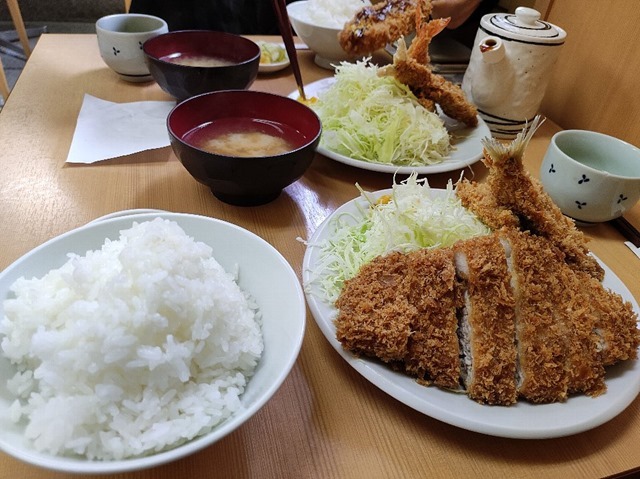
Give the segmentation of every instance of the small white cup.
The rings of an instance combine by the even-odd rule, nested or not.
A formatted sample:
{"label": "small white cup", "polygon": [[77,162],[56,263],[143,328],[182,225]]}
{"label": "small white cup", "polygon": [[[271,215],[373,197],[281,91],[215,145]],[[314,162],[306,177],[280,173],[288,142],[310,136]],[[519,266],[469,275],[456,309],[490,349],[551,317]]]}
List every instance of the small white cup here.
{"label": "small white cup", "polygon": [[544,188],[564,214],[583,224],[603,222],[622,216],[626,211],[633,207],[640,198],[640,149],[619,139],[597,132],[582,130],[566,130],[557,133],[553,136],[542,163],[540,171],[540,179]]}
{"label": "small white cup", "polygon": [[168,24],[162,19],[151,15],[127,13],[110,15],[100,18],[96,23],[96,32],[100,54],[105,63],[123,79],[130,82],[145,82],[153,80],[146,64],[142,46],[147,39],[168,32]]}

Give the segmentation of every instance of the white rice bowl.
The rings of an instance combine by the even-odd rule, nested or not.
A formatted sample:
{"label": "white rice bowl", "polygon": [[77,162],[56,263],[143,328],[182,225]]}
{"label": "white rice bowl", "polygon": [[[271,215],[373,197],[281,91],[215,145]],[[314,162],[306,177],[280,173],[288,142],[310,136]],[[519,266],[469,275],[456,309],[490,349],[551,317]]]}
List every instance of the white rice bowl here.
{"label": "white rice bowl", "polygon": [[[229,324],[216,322],[214,334],[209,334],[207,322],[194,320],[184,332],[177,328],[174,340],[166,336],[166,324],[146,326],[139,336],[132,330],[123,330],[119,314],[96,314],[107,329],[118,330],[108,334],[90,320],[72,334],[48,331],[40,325],[30,332],[28,323],[12,329],[5,323],[1,329],[15,333],[11,341],[3,336],[3,352],[0,357],[0,449],[26,462],[50,469],[80,473],[123,472],[155,466],[190,454],[213,443],[232,431],[254,414],[275,392],[289,373],[298,355],[304,332],[306,310],[300,282],[288,262],[267,242],[240,227],[218,220],[200,216],[169,213],[146,213],[100,220],[52,239],[19,259],[0,274],[0,319],[17,306],[10,301],[16,294],[9,290],[19,277],[38,278],[68,262],[68,253],[84,256],[87,251],[100,250],[106,239],[118,240],[121,232],[137,224],[169,223],[204,245],[189,254],[211,254],[214,259],[207,266],[208,281],[217,281],[224,286],[213,292],[202,286],[187,285],[194,297],[173,298],[169,304],[188,310],[188,317],[197,316],[203,307],[194,305],[194,298],[219,294],[225,314],[235,317]],[[67,394],[77,384],[93,390],[92,394],[70,395],[76,415],[103,418],[125,403],[131,416],[113,414],[113,419],[137,418],[129,429],[130,442],[99,432],[106,443],[114,446],[102,457],[100,448],[89,453],[93,460],[86,458],[87,437],[77,436],[76,446],[83,455],[56,454],[57,443],[46,431],[72,421],[55,396],[46,408],[18,406],[14,389],[29,386],[30,382],[14,378],[18,368],[5,355],[19,355],[34,345],[39,354],[49,358],[48,366],[37,374]],[[122,391],[103,380],[115,371],[110,364],[124,364],[147,372],[138,376],[125,372],[133,384],[122,388],[127,393],[144,383],[147,394],[136,402],[122,400]],[[195,368],[207,371],[212,380],[188,381],[190,360],[217,364],[212,368]],[[136,347],[155,326],[160,335],[162,347]],[[139,301],[115,297],[108,309],[135,310]],[[81,360],[80,356],[87,357],[86,363],[75,369],[75,376],[60,379],[59,369]],[[112,341],[104,355],[96,355],[90,341]],[[137,287],[163,282],[157,270],[155,277],[141,280]],[[161,296],[181,291],[174,286],[154,288]],[[64,355],[52,355],[52,349],[60,344],[72,345]],[[213,353],[220,348],[227,351],[221,363]],[[92,267],[100,266],[100,253],[94,254]],[[151,255],[143,261],[131,261],[139,266],[153,260]],[[179,417],[178,411],[190,410],[189,418]],[[29,437],[37,436],[41,442],[37,447]],[[172,261],[158,254],[164,266]],[[237,283],[229,274],[237,271]],[[184,382],[191,390],[179,389]],[[177,262],[189,264],[188,257]],[[49,422],[56,415],[58,424]],[[63,447],[74,447],[72,440]],[[89,377],[92,373],[103,381]],[[172,444],[163,443],[173,437]],[[33,341],[26,340],[33,332]]]}

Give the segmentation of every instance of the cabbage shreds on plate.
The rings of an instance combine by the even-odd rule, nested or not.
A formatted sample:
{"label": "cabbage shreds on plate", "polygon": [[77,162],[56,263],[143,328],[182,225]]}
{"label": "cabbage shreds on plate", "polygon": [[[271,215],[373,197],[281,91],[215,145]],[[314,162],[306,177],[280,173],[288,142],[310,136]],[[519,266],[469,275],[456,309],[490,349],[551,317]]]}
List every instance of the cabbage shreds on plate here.
{"label": "cabbage shreds on plate", "polygon": [[422,106],[409,88],[390,76],[378,77],[378,66],[363,61],[353,63],[342,62],[336,69],[335,82],[329,88],[318,95],[318,100],[312,107],[321,119],[323,126],[322,145],[333,152],[358,160],[400,166],[423,166],[442,162],[449,153],[451,148],[449,133],[440,117]]}
{"label": "cabbage shreds on plate", "polygon": [[345,281],[355,276],[363,265],[380,255],[393,251],[407,252],[421,248],[434,248],[451,246],[458,240],[489,234],[490,230],[471,212],[463,207],[450,180],[446,189],[433,192],[426,179],[418,179],[414,173],[401,183],[394,184],[390,195],[375,197],[361,190],[361,196],[369,207],[362,208],[358,206],[359,211],[356,215],[348,213],[338,214],[332,221],[329,237],[318,244],[308,246],[320,248],[314,275],[305,286],[313,290],[324,300],[333,304],[338,297]]}

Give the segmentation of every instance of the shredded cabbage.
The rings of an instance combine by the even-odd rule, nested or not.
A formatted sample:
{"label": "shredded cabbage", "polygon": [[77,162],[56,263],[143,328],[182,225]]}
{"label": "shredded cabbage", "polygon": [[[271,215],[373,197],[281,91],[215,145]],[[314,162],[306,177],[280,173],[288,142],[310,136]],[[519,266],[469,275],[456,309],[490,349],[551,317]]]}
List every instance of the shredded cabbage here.
{"label": "shredded cabbage", "polygon": [[449,153],[451,148],[449,133],[440,117],[422,106],[408,87],[390,76],[378,76],[378,67],[366,60],[353,63],[343,62],[336,68],[335,81],[328,89],[318,94],[318,100],[312,107],[322,121],[323,129],[321,144],[327,149],[354,159],[397,166],[423,166],[442,162]]}
{"label": "shredded cabbage", "polygon": [[417,179],[417,174],[413,174],[404,181],[393,185],[392,194],[387,198],[374,198],[357,186],[369,206],[355,215],[347,213],[335,217],[330,227],[330,233],[327,238],[318,244],[307,246],[320,248],[317,265],[304,288],[331,304],[337,299],[346,280],[354,277],[362,266],[378,256],[393,251],[407,252],[422,248],[449,247],[459,240],[489,234],[490,230],[471,212],[463,207],[450,180],[444,193],[434,195],[426,179]]}

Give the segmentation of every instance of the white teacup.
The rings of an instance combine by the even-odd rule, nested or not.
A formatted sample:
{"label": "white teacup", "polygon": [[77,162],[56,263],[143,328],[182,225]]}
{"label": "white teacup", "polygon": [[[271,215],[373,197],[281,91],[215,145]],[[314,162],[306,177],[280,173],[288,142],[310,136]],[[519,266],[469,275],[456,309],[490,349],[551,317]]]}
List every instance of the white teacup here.
{"label": "white teacup", "polygon": [[540,179],[545,189],[564,214],[582,223],[597,223],[611,220],[621,216],[628,210],[633,207],[640,198],[640,149],[619,139],[597,132],[581,130],[566,130],[557,133],[553,136],[542,163],[540,171]]}
{"label": "white teacup", "polygon": [[153,80],[146,64],[142,46],[147,39],[168,32],[168,25],[163,19],[150,15],[129,13],[127,14],[114,14],[100,18],[96,23],[96,30],[100,54],[105,63],[123,79],[132,82],[144,82]]}

